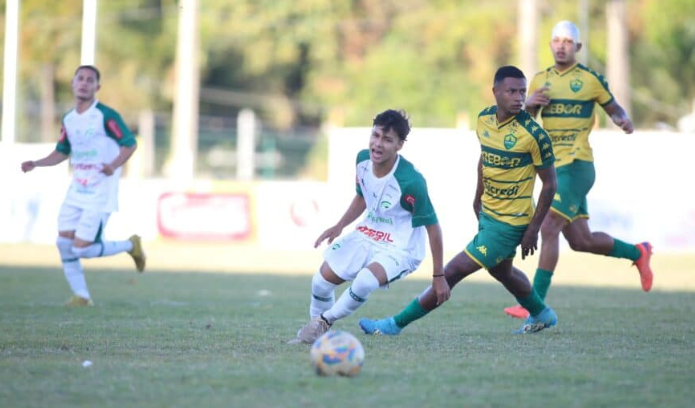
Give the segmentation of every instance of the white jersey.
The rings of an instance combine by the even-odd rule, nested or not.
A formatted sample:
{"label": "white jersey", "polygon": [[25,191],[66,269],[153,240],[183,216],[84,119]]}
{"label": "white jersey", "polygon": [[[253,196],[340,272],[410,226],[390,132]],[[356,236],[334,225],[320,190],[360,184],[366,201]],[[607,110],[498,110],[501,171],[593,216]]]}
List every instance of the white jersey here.
{"label": "white jersey", "polygon": [[404,252],[413,258],[421,261],[425,255],[426,233],[424,226],[436,224],[438,220],[429,196],[425,179],[408,160],[399,155],[390,174],[380,178],[373,174],[373,164],[370,159],[368,150],[362,150],[357,155],[356,191],[366,200],[366,216],[357,226],[357,231],[361,232],[364,239],[383,247]]}
{"label": "white jersey", "polygon": [[74,108],[63,117],[61,131],[61,137],[56,147],[57,151],[70,156],[70,160],[73,171],[73,179],[66,196],[65,203],[82,209],[99,212],[110,213],[118,210],[118,189],[119,179],[122,171],[120,167],[114,171],[113,175],[107,176],[101,172],[103,164],[112,162],[119,154],[121,146],[131,147],[136,143],[134,137],[117,112],[97,101],[80,115]]}

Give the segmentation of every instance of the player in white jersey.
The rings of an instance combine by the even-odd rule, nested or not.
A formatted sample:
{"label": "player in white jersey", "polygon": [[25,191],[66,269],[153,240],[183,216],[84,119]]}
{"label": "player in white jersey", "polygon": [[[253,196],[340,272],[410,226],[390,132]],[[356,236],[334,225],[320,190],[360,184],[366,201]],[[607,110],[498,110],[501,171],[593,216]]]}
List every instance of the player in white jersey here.
{"label": "player in white jersey", "polygon": [[[356,194],[347,210],[338,223],[321,234],[315,244],[316,248],[326,239],[331,246],[324,251],[324,262],[312,279],[310,311],[311,321],[300,329],[292,343],[312,343],[321,335],[327,331],[334,322],[351,314],[366,301],[370,293],[408,275],[419,266],[425,255],[425,235],[429,236],[429,242],[433,264],[433,284],[439,303],[448,300],[450,293],[449,286],[444,278],[443,265],[442,235],[435,211],[429,197],[425,180],[412,164],[397,153],[403,146],[411,127],[404,111],[386,110],[375,117],[368,149],[358,152],[356,170]],[[366,214],[354,231],[338,239],[343,229],[357,219],[366,209]],[[353,281],[336,302],[334,296],[335,288],[346,281]]]}
{"label": "player in white jersey", "polygon": [[127,127],[118,113],[96,100],[96,93],[100,88],[100,74],[96,66],[84,65],[77,68],[72,83],[76,106],[63,117],[60,138],[55,150],[40,160],[22,162],[22,171],[27,172],[37,167],[55,166],[70,157],[73,171],[72,181],[59,213],[57,246],[61,257],[64,273],[73,293],[67,305],[72,306],[88,306],[93,305],[87,286],[80,258],[90,258],[114,255],[123,252],[129,253],[134,260],[138,272],[144,271],[146,259],[139,236],[135,235],[124,241],[102,241],[102,233],[111,213],[118,210],[118,186],[123,164],[131,157],[137,146],[134,136]]}

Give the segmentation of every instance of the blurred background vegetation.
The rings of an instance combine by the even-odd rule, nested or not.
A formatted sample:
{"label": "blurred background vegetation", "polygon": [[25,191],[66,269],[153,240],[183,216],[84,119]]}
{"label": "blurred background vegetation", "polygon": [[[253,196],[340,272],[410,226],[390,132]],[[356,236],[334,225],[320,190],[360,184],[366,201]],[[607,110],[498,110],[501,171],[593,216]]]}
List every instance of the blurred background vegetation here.
{"label": "blurred background vegetation", "polygon": [[[459,117],[474,118],[482,108],[494,102],[490,91],[493,72],[500,65],[519,63],[517,1],[509,0],[337,0],[199,0],[200,56],[199,155],[209,155],[199,163],[199,172],[218,178],[232,177],[224,164],[214,160],[215,149],[234,148],[237,112],[246,107],[254,110],[263,125],[258,149],[281,150],[286,159],[268,177],[322,177],[308,168],[318,168],[326,150],[322,127],[327,121],[346,126],[369,126],[375,113],[393,107],[407,109],[416,127],[455,127]],[[139,112],[146,109],[155,113],[155,172],[160,171],[170,140],[179,5],[176,0],[99,0],[96,63],[103,75],[99,99],[119,110],[136,131]],[[679,118],[691,112],[695,87],[695,0],[626,0],[633,119],[638,128],[674,128]],[[69,83],[80,60],[82,0],[21,0],[17,142],[55,141],[62,114],[73,106]],[[561,19],[577,21],[581,12],[587,13],[589,32],[581,34],[588,40],[588,66],[604,73],[607,58],[605,1],[538,0],[538,68],[553,65],[548,43],[552,26]],[[48,126],[39,119],[41,115],[53,117]],[[0,0],[0,11],[4,13],[6,1]]]}

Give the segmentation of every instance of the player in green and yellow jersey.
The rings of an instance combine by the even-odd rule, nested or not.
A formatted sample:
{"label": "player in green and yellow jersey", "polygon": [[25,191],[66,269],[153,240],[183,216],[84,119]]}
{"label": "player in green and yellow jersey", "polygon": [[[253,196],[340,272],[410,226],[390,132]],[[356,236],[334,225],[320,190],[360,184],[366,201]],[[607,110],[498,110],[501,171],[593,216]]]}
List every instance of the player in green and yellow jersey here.
{"label": "player in green and yellow jersey", "polygon": [[[518,68],[511,66],[500,67],[495,76],[493,91],[497,104],[484,110],[478,116],[476,133],[481,146],[481,154],[478,166],[478,179],[473,208],[479,221],[478,233],[462,252],[456,255],[443,270],[447,286],[452,287],[465,278],[483,267],[510,292],[525,307],[531,312],[525,323],[516,333],[532,333],[556,325],[557,317],[538,295],[524,273],[512,266],[517,246],[521,245],[522,259],[535,252],[541,224],[551,204],[556,188],[553,147],[547,134],[522,107],[526,93],[526,79]],[[397,335],[408,324],[423,317],[446,301],[436,296],[443,289],[432,284],[396,316],[378,320],[361,319],[358,324],[366,334]],[[532,197],[537,174],[543,183],[536,209]]]}
{"label": "player in green and yellow jersey", "polygon": [[[578,63],[575,55],[581,48],[579,29],[570,21],[561,21],[553,29],[550,45],[556,64],[535,75],[529,88],[530,95],[526,103],[526,110],[534,117],[540,112],[544,128],[551,137],[556,160],[558,187],[552,206],[542,225],[541,232],[542,240],[539,263],[534,280],[534,288],[544,300],[559,258],[559,236],[561,231],[573,250],[629,259],[635,263],[639,271],[643,290],[648,292],[652,287],[653,274],[649,265],[652,249],[650,243],[628,244],[602,232],[591,232],[588,223],[587,195],[595,181],[592,149],[589,142],[589,136],[595,120],[596,103],[600,105],[616,125],[629,134],[633,132],[633,125],[625,111],[613,97],[603,76]],[[514,317],[526,318],[529,312],[522,306],[518,305],[504,309],[506,313]]]}

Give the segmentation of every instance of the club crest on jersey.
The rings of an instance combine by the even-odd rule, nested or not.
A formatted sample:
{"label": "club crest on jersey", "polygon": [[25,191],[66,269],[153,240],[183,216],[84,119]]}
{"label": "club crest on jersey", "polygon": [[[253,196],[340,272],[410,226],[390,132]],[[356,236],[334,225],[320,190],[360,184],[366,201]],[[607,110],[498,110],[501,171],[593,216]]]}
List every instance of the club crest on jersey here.
{"label": "club crest on jersey", "polygon": [[509,134],[504,137],[504,145],[507,150],[511,149],[512,148],[516,145],[517,141],[517,137],[512,134]]}
{"label": "club crest on jersey", "polygon": [[416,205],[415,204],[415,197],[411,195],[406,195],[404,200],[412,206]]}
{"label": "club crest on jersey", "polygon": [[582,88],[583,84],[583,82],[579,79],[575,79],[571,81],[570,82],[570,89],[574,92],[576,93],[577,92]]}

